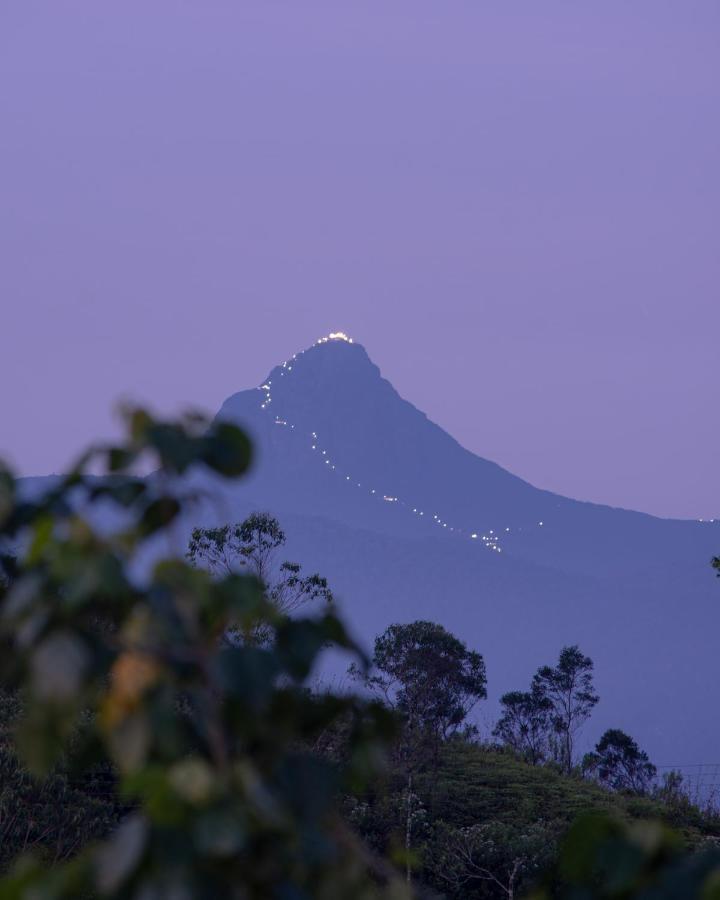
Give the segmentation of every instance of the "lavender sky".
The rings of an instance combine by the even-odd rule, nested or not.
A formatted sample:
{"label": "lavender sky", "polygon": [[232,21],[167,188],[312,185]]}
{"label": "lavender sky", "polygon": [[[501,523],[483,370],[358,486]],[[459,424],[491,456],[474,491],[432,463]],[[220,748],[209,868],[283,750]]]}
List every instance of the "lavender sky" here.
{"label": "lavender sky", "polygon": [[121,397],[141,400],[164,412],[192,406],[215,411],[228,393],[258,384],[274,364],[328,332],[343,329],[360,341],[399,391],[470,448],[544,487],[572,496],[684,518],[720,516],[720,3],[608,0],[599,3],[407,0],[208,0],[62,0],[3,0],[0,9],[0,450],[25,474],[58,471],[88,439],[114,433],[112,408]]}

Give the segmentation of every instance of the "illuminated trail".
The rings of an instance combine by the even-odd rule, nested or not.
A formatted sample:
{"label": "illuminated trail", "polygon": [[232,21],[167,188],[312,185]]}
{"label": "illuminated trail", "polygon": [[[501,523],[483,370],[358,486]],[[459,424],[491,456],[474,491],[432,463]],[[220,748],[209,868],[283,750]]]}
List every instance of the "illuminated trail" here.
{"label": "illuminated trail", "polygon": [[[498,553],[503,552],[500,543],[500,534],[491,529],[486,533],[472,532],[450,524],[437,514],[428,512],[406,502],[396,495],[379,493],[376,488],[365,486],[349,474],[344,474],[344,480],[376,497],[383,502],[397,504],[406,509],[412,515],[428,519],[442,528],[472,540],[479,540],[488,549]],[[317,433],[313,430],[310,434],[310,449],[324,459],[324,464],[328,466],[330,471],[338,471],[326,450],[322,447]],[[263,394],[261,409],[268,409],[273,402],[271,392],[272,381],[268,380],[258,388]],[[343,341],[352,344],[353,340],[343,332],[335,332],[316,341],[314,347],[332,341]],[[292,362],[307,351],[303,351],[282,363],[280,372],[281,378],[293,371]],[[274,423],[294,430],[296,426],[280,416],[275,416]],[[504,533],[510,533],[511,529],[507,526]],[[545,524],[541,521],[537,525],[541,527]]]}

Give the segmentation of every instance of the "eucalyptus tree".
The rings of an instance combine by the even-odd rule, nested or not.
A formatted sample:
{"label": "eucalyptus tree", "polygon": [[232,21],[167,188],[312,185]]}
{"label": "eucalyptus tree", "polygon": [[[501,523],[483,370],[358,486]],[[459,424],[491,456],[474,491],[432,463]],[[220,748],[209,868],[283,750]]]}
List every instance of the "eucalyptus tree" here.
{"label": "eucalyptus tree", "polygon": [[553,706],[538,684],[534,684],[528,692],[513,691],[501,696],[502,714],[493,731],[493,735],[520,754],[527,762],[537,765],[544,761],[550,753],[553,724],[552,720]]}
{"label": "eucalyptus tree", "polygon": [[402,713],[406,732],[419,735],[434,744],[448,738],[462,727],[473,707],[486,696],[486,671],[482,654],[472,650],[441,625],[427,621],[416,621],[412,623],[391,625],[375,639],[370,672],[361,679],[390,706]]}
{"label": "eucalyptus tree", "polygon": [[468,649],[464,643],[440,625],[429,621],[417,621],[407,624],[393,624],[376,638],[369,672],[363,672],[351,665],[350,672],[402,717],[402,732],[397,748],[397,761],[406,774],[405,823],[406,879],[409,883],[411,874],[410,859],[414,813],[419,801],[413,790],[414,777],[421,768],[437,760],[440,744],[459,731],[477,702],[486,697],[486,672],[483,658],[480,653]]}
{"label": "eucalyptus tree", "polygon": [[305,604],[319,600],[330,604],[334,599],[326,579],[318,574],[304,575],[298,563],[287,561],[277,562],[278,551],[286,544],[286,536],[277,519],[267,512],[253,512],[241,522],[214,527],[195,527],[192,532],[186,555],[191,564],[205,569],[215,577],[237,573],[252,575],[262,584],[267,597],[281,614],[289,614]]}
{"label": "eucalyptus tree", "polygon": [[574,763],[574,750],[575,736],[600,700],[593,683],[593,661],[582,653],[576,645],[562,648],[556,667],[544,666],[539,669],[533,679],[532,689],[549,701],[552,707],[551,717],[556,739],[556,757],[566,772],[570,772]]}

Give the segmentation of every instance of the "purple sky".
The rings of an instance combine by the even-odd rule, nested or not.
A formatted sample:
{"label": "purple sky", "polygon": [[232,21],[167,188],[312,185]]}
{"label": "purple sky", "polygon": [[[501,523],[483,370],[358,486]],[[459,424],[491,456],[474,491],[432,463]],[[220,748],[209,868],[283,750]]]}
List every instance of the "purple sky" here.
{"label": "purple sky", "polygon": [[683,517],[720,516],[720,3],[608,0],[594,4],[400,0],[226,0],[126,0],[122,2],[6,0],[0,6],[0,450],[26,474],[59,470],[89,438],[114,433],[112,408],[121,396],[141,400],[164,412],[190,405],[215,411],[228,393],[258,384],[273,365],[328,331],[343,329],[360,341],[399,391],[470,448],[538,484],[574,497]]}

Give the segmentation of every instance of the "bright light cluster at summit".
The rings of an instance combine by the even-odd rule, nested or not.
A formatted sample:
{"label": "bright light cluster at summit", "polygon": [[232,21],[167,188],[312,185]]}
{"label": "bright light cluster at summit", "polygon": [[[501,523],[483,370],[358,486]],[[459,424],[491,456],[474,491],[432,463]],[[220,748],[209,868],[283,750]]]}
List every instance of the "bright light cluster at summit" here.
{"label": "bright light cluster at summit", "polygon": [[[500,534],[491,528],[487,533],[469,532],[462,528],[451,525],[437,514],[427,512],[428,517],[441,528],[473,540],[480,540],[486,548],[501,554]],[[425,518],[426,512],[406,502],[393,494],[379,493],[376,488],[365,486],[349,474],[337,472],[344,476],[344,480],[361,489],[365,489],[371,495],[375,495],[384,502],[397,504],[401,507],[406,508],[410,514]],[[310,434],[310,449],[322,457],[325,465],[329,466],[329,471],[338,471],[325,449],[321,447],[317,432],[313,431]],[[352,345],[353,339],[343,332],[334,332],[317,340],[313,346],[318,346],[331,341],[343,341]],[[260,409],[266,409],[272,403],[271,388],[273,381],[269,380],[259,387],[264,394]],[[292,362],[307,351],[303,350],[282,363],[280,374],[282,378],[293,370]],[[295,425],[276,415],[274,424],[295,429]],[[509,526],[504,529],[505,534],[512,532]],[[536,524],[542,527],[545,522],[541,521]]]}
{"label": "bright light cluster at summit", "polygon": [[353,339],[343,332],[335,332],[321,338],[316,341],[316,345],[328,342],[334,340],[339,340],[344,341],[351,344],[353,343]]}

